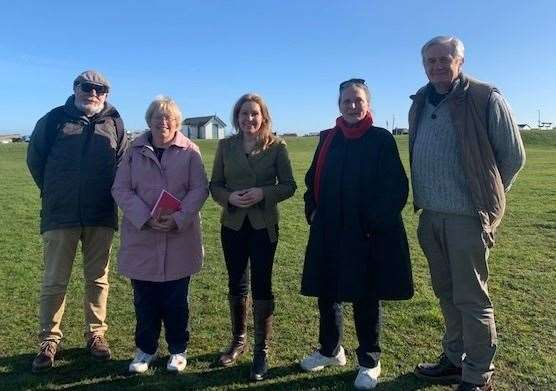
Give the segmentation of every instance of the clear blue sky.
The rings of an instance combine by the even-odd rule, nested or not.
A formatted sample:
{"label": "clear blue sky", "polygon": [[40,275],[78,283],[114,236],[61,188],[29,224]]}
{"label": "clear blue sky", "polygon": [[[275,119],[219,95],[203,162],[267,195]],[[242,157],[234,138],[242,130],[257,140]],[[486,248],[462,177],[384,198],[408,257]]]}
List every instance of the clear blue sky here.
{"label": "clear blue sky", "polygon": [[108,99],[120,110],[128,129],[144,129],[143,115],[148,105],[158,93],[174,97],[187,117],[216,114],[229,124],[231,107],[240,94],[251,91],[261,93],[269,103],[276,131],[313,132],[330,127],[338,114],[336,101],[338,82],[351,77],[365,77],[371,90],[375,123],[383,127],[395,114],[397,126],[406,126],[410,95],[427,81],[420,61],[420,47],[435,35],[456,35],[462,39],[466,47],[464,70],[471,75],[497,85],[509,102],[519,122],[536,124],[539,108],[543,120],[556,123],[556,2],[552,0],[520,1],[516,0],[418,1],[301,1],[270,0],[262,1],[112,1],[87,2],[67,1],[37,1],[3,2],[0,29],[0,131],[29,132],[40,117],[52,108],[65,102],[77,74],[86,69],[98,69],[110,79],[113,89]]}

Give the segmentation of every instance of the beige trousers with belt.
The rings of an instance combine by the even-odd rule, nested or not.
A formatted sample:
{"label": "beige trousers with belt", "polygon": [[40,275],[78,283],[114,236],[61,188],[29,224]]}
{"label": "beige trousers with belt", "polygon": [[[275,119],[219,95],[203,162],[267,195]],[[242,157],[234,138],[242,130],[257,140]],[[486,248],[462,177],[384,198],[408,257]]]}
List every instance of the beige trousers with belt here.
{"label": "beige trousers with belt", "polygon": [[84,300],[85,326],[85,337],[88,338],[94,334],[104,335],[107,328],[105,321],[109,286],[108,281],[108,267],[111,246],[114,230],[108,227],[76,227],[46,231],[42,234],[44,245],[44,273],[41,287],[39,317],[40,324],[39,339],[44,340],[52,340],[58,342],[63,336],[60,326],[65,307],[66,293],[79,241],[81,241],[83,258],[85,287]]}
{"label": "beige trousers with belt", "polygon": [[483,384],[489,380],[494,370],[493,360],[495,355],[497,339],[493,308],[488,292],[487,284],[488,276],[488,249],[483,243],[481,236],[482,229],[478,217],[464,216],[434,212],[425,210],[420,216],[418,230],[418,239],[429,264],[433,290],[439,300],[446,328],[443,340],[444,353],[453,364],[462,367],[462,377],[464,381],[476,384]]}

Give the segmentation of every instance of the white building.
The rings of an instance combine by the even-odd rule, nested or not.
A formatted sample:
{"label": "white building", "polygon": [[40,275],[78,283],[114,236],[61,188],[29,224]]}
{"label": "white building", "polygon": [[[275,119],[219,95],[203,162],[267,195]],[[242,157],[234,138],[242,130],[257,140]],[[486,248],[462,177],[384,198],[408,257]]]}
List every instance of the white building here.
{"label": "white building", "polygon": [[216,114],[211,116],[196,117],[186,118],[183,122],[182,133],[191,139],[221,139],[225,137],[225,127],[227,126]]}
{"label": "white building", "polygon": [[14,142],[23,141],[23,139],[21,135],[19,134],[14,134],[0,134],[0,144],[5,144]]}

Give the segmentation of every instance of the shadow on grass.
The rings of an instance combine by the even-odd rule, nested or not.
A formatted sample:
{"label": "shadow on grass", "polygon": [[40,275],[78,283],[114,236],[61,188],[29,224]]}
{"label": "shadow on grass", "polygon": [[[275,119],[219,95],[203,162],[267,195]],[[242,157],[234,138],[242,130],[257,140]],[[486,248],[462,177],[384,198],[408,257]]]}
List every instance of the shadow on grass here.
{"label": "shadow on grass", "polygon": [[[205,369],[198,367],[215,361],[217,354],[198,355],[190,358],[190,366],[181,374],[170,373],[166,372],[166,357],[158,358],[146,374],[134,375],[127,373],[129,359],[101,362],[93,360],[85,349],[74,348],[60,351],[53,368],[44,373],[34,374],[30,371],[34,354],[25,354],[8,357],[0,357],[0,389],[61,389],[84,390],[94,389],[101,390],[124,389],[157,389],[172,390],[176,389],[237,388],[255,388],[259,390],[351,390],[355,375],[355,371],[308,374],[301,371],[298,364],[270,368],[268,380],[258,383],[249,383],[249,363],[241,363],[235,366],[226,368],[211,366]],[[416,379],[410,372],[393,379],[382,379],[376,390],[420,390],[428,388],[429,384]]]}

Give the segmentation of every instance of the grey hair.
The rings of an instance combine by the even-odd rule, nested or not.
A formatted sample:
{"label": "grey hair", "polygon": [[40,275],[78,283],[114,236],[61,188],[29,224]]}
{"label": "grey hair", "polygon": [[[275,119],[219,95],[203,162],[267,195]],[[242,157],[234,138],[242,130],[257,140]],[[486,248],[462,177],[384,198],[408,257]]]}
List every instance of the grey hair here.
{"label": "grey hair", "polygon": [[342,92],[346,89],[352,86],[354,86],[362,89],[365,93],[368,105],[370,106],[370,92],[368,87],[365,83],[361,83],[353,81],[352,83],[351,81],[342,86],[343,87],[339,90],[338,103],[339,106],[341,102]]}
{"label": "grey hair", "polygon": [[178,131],[181,130],[183,117],[182,113],[179,107],[175,101],[170,97],[161,95],[157,95],[154,100],[150,104],[145,115],[145,119],[148,126],[150,127],[151,123],[151,118],[156,111],[172,115],[175,119],[178,127]]}
{"label": "grey hair", "polygon": [[456,37],[450,36],[437,36],[428,41],[422,48],[421,51],[422,58],[424,59],[426,51],[432,46],[437,44],[446,45],[450,47],[452,56],[461,58],[462,60],[464,57],[464,45],[462,41]]}

